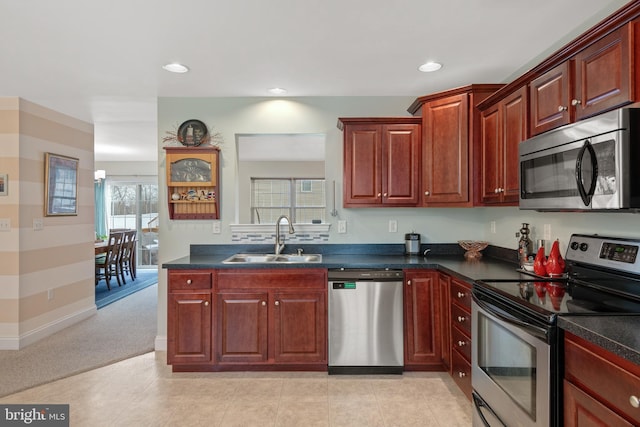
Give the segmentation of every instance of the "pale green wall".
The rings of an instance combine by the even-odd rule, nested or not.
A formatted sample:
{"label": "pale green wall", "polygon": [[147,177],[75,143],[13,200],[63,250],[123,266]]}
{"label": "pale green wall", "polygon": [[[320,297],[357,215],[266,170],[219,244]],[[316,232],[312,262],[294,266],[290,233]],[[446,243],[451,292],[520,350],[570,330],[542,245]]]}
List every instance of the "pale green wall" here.
{"label": "pale green wall", "polygon": [[[332,180],[336,181],[337,192],[338,218],[327,216],[332,223],[329,243],[402,243],[406,232],[415,231],[421,233],[423,242],[454,242],[461,239],[483,239],[495,245],[514,249],[518,246],[515,235],[523,221],[531,224],[533,238],[541,238],[543,224],[550,224],[552,239],[560,238],[562,252],[566,251],[566,243],[571,233],[580,232],[640,237],[640,216],[631,214],[541,213],[510,208],[378,208],[342,209],[342,134],[336,126],[338,117],[409,116],[405,109],[416,99],[413,97],[311,97],[280,100],[271,98],[158,98],[158,134],[160,138],[187,119],[200,119],[223,135],[221,180],[222,234],[212,234],[212,221],[168,221],[166,205],[160,208],[160,261],[164,262],[186,256],[192,243],[228,244],[231,240],[229,225],[235,221],[236,197],[236,163],[234,142],[236,133],[323,133],[327,135],[326,148],[326,175],[329,197],[332,192]],[[166,336],[166,277],[160,274],[158,336]],[[166,201],[164,150],[159,142],[159,198]],[[347,220],[347,234],[337,234],[337,219]],[[398,221],[398,233],[388,233],[388,222],[391,218]],[[496,234],[490,232],[490,221],[496,221]],[[326,208],[332,209],[331,196]]]}

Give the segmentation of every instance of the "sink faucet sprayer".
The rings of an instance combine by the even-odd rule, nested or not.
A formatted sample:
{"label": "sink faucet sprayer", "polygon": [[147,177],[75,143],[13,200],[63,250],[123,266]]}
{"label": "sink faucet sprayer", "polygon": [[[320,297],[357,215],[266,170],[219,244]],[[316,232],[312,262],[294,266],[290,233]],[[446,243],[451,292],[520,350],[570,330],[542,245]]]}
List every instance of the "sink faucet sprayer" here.
{"label": "sink faucet sprayer", "polygon": [[281,220],[286,219],[288,223],[289,227],[289,234],[294,234],[295,230],[288,216],[286,215],[281,215],[276,222],[276,226],[275,249],[275,254],[278,256],[284,247],[284,238],[281,239],[280,232],[280,224]]}

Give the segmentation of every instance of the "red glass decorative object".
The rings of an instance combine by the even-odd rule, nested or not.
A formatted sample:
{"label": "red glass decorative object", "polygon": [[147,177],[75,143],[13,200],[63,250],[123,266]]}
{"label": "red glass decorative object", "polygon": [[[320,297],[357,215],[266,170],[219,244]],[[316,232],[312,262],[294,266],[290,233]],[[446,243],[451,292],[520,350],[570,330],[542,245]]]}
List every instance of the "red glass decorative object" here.
{"label": "red glass decorative object", "polygon": [[546,266],[547,262],[547,259],[545,255],[545,247],[540,247],[534,260],[533,269],[534,269],[534,273],[540,276],[547,276],[547,270]]}
{"label": "red glass decorative object", "polygon": [[554,242],[546,264],[546,271],[548,275],[562,275],[565,271],[565,262],[560,254],[559,245],[559,240],[554,241]]}

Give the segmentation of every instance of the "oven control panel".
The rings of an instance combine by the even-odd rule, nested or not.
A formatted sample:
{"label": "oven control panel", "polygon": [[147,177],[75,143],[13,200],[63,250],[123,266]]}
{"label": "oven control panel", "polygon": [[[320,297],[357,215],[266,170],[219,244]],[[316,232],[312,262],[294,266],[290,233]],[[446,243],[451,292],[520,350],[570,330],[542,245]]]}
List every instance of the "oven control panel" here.
{"label": "oven control panel", "polygon": [[640,264],[638,256],[640,249],[640,240],[607,237],[595,235],[586,235],[572,234],[567,250],[566,257],[567,260],[589,265],[609,268],[635,274],[640,274]]}

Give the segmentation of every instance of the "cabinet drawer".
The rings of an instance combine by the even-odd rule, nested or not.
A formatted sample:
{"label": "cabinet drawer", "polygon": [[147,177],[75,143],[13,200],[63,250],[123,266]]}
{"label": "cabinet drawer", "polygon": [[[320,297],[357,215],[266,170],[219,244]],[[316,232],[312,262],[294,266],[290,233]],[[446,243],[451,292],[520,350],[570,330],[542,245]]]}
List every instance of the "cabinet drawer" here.
{"label": "cabinet drawer", "polygon": [[472,387],[471,372],[471,366],[458,351],[454,350],[452,353],[452,369],[451,373],[452,377],[456,383],[469,399],[471,398]]}
{"label": "cabinet drawer", "polygon": [[601,348],[567,333],[565,341],[565,378],[610,408],[632,420],[636,425],[640,425],[640,409],[634,408],[629,401],[633,396],[640,397],[640,369],[635,365]]}
{"label": "cabinet drawer", "polygon": [[180,290],[205,289],[211,289],[212,285],[212,273],[200,271],[196,272],[192,271],[169,271],[168,275],[169,291]]}
{"label": "cabinet drawer", "polygon": [[453,279],[451,282],[451,301],[456,303],[467,308],[470,312],[471,304],[471,291],[469,286]]}
{"label": "cabinet drawer", "polygon": [[471,315],[466,311],[462,308],[456,304],[452,304],[451,309],[451,319],[452,325],[459,328],[469,336],[471,336]]}
{"label": "cabinet drawer", "polygon": [[452,347],[460,353],[467,361],[471,362],[471,339],[459,329],[456,327],[452,327]]}

